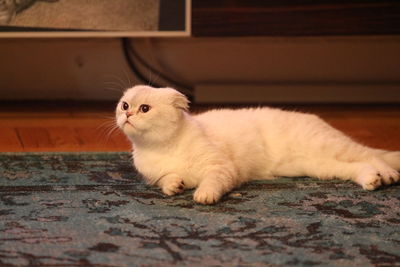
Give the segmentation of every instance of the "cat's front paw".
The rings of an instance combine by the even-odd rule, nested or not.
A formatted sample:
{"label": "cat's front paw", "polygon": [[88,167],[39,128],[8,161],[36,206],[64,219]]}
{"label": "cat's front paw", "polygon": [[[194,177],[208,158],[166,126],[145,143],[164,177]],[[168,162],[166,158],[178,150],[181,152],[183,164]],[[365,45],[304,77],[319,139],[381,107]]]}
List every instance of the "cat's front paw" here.
{"label": "cat's front paw", "polygon": [[184,183],[182,179],[174,179],[163,184],[162,186],[162,190],[164,194],[171,196],[177,194],[179,194],[183,192],[185,187]]}
{"label": "cat's front paw", "polygon": [[213,204],[217,203],[222,196],[222,194],[220,191],[216,190],[213,188],[202,186],[200,186],[195,192],[193,196],[194,201],[201,204]]}

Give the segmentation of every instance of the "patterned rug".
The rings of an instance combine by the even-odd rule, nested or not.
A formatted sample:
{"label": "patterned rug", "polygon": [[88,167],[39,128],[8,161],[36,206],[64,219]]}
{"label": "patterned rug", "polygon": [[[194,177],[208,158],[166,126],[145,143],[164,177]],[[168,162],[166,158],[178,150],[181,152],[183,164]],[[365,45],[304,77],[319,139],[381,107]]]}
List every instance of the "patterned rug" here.
{"label": "patterned rug", "polygon": [[394,186],[371,192],[363,191],[360,187],[349,182],[331,181],[322,181],[306,178],[291,179],[285,178],[275,180],[250,183],[224,197],[218,205],[206,206],[193,203],[191,191],[178,196],[166,197],[158,189],[145,185],[130,164],[129,153],[31,153],[27,154],[0,154],[0,266],[55,266],[228,266],[298,266],[313,265],[336,266],[400,266],[400,186]]}

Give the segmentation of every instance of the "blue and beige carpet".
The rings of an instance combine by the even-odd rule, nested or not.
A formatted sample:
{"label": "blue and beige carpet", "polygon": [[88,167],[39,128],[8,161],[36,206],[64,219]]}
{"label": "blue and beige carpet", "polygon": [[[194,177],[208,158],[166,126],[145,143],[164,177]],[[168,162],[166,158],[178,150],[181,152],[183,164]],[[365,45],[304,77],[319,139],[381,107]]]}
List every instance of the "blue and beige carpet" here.
{"label": "blue and beige carpet", "polygon": [[130,164],[129,153],[79,153],[4,154],[0,156],[0,266],[168,266],[172,265],[185,266],[298,266],[313,265],[336,266],[400,266],[400,186],[394,186],[371,192],[363,191],[360,187],[349,182],[331,181],[322,181],[306,178],[291,179],[285,178],[275,180],[250,183],[224,197],[221,202],[213,206],[205,206],[193,203],[191,191],[178,196],[166,197],[158,189],[145,185]]}

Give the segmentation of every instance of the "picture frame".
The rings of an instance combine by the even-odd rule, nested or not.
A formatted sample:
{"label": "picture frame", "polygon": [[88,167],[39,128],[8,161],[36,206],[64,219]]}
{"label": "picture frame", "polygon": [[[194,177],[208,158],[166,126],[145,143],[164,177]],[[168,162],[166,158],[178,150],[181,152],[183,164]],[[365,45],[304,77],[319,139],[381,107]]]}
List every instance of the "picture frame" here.
{"label": "picture frame", "polygon": [[[22,0],[18,1],[8,0],[0,0],[0,38],[69,37],[182,37],[191,35],[191,0],[84,0]],[[16,4],[12,5],[12,2],[18,2],[20,6]]]}

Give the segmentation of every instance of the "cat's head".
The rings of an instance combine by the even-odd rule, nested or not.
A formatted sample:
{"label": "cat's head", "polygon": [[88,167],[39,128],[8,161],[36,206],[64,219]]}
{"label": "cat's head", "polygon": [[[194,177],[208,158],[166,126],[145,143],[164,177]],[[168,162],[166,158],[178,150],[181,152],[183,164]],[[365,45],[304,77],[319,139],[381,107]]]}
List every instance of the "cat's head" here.
{"label": "cat's head", "polygon": [[121,98],[116,108],[116,122],[119,128],[133,141],[139,141],[139,139],[143,141],[153,142],[162,141],[167,138],[177,130],[183,117],[183,113],[188,110],[189,101],[183,94],[171,88],[162,88],[158,89],[148,86],[139,85],[128,89]]}

